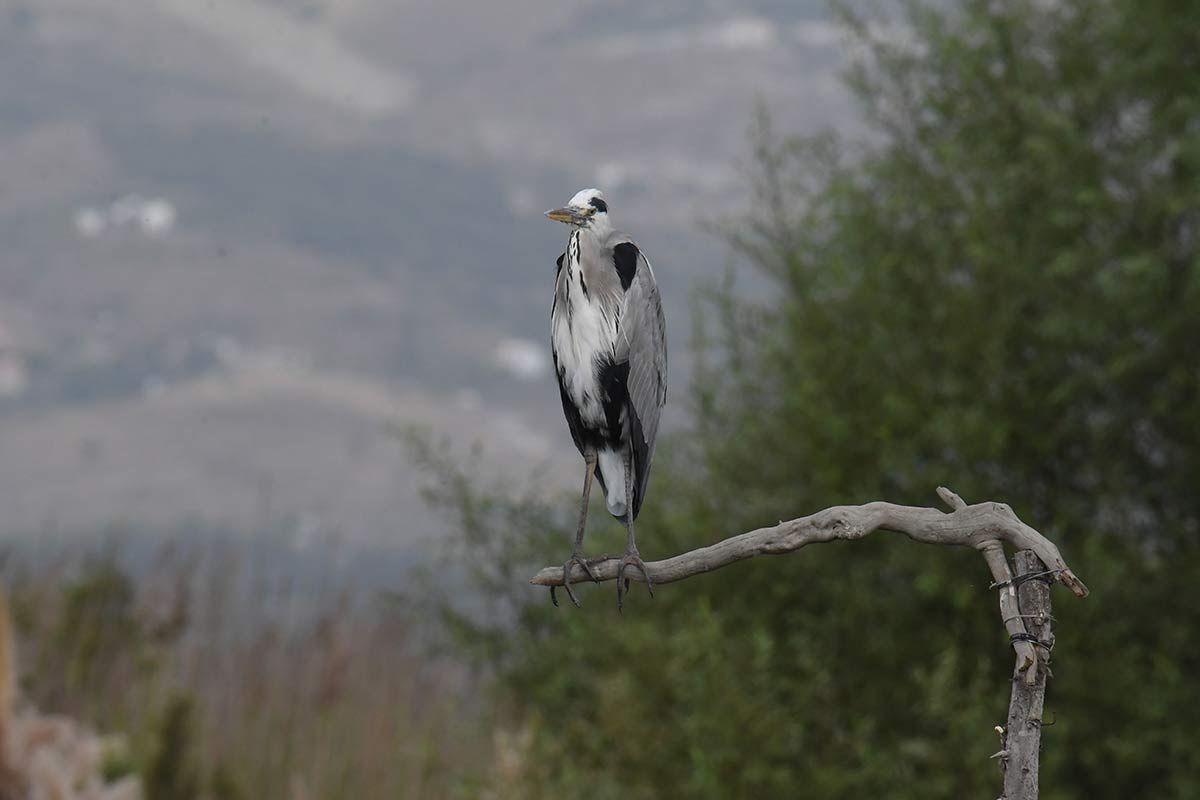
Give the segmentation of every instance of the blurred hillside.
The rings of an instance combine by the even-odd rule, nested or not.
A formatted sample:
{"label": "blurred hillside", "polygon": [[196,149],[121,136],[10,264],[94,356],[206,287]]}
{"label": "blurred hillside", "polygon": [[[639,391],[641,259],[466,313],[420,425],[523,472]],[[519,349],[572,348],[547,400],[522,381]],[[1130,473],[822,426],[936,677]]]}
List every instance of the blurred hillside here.
{"label": "blurred hillside", "polygon": [[621,220],[642,239],[664,288],[679,379],[686,377],[687,293],[694,281],[720,272],[724,250],[699,228],[745,199],[738,164],[755,100],[766,101],[793,130],[851,123],[845,92],[834,80],[840,41],[816,3],[598,3],[350,2],[65,0],[53,3],[0,1],[0,384],[0,536],[204,522],[227,527],[272,524],[354,538],[410,540],[432,524],[415,500],[416,478],[384,426],[418,421],[464,441],[482,441],[493,468],[571,462],[570,444],[545,363],[550,270],[564,233],[539,215],[584,185],[602,185]]}

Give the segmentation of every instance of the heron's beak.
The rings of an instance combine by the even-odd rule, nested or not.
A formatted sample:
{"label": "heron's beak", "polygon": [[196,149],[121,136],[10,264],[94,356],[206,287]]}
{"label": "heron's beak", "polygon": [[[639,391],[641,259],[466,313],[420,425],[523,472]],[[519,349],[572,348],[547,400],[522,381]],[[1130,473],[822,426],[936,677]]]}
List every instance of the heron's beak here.
{"label": "heron's beak", "polygon": [[545,212],[546,217],[553,220],[576,225],[583,223],[596,211],[592,208],[563,207]]}

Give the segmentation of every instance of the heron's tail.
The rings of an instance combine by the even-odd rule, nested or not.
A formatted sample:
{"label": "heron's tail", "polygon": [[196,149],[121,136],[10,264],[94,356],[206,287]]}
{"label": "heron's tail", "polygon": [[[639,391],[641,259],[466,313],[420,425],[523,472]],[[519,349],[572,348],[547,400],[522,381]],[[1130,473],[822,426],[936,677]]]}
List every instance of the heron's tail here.
{"label": "heron's tail", "polygon": [[620,451],[608,450],[599,450],[597,476],[605,493],[606,505],[609,513],[618,518],[623,518],[630,509],[631,505],[626,497],[625,476],[625,463],[624,456]]}

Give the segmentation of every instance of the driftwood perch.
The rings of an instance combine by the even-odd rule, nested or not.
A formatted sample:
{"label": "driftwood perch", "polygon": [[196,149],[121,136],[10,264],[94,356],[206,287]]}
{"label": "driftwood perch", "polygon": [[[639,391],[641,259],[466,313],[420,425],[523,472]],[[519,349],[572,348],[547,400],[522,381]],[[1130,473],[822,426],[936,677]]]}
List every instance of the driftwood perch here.
{"label": "driftwood perch", "polygon": [[[1067,565],[1056,546],[1039,532],[1022,522],[1007,504],[990,502],[969,505],[953,492],[941,486],[936,491],[951,510],[903,506],[885,502],[873,502],[855,506],[836,506],[771,527],[736,535],[716,543],[646,565],[654,585],[678,581],[756,556],[791,553],[813,543],[859,539],[879,529],[900,532],[914,540],[931,544],[969,546],[981,551],[1000,590],[1000,612],[1017,656],[1017,667],[1030,685],[1037,679],[1039,658],[1036,644],[1020,637],[1029,635],[1018,605],[1016,588],[1011,582],[1014,575],[1004,554],[1005,542],[1017,550],[1031,550],[1046,566],[1049,576],[1068,587],[1076,596],[1085,597],[1089,590]],[[589,562],[598,582],[616,579],[619,560],[618,556]],[[530,580],[535,586],[562,586],[563,567],[545,567]],[[575,565],[570,574],[572,584],[590,580],[582,567]],[[637,570],[628,570],[627,578],[642,580]]]}

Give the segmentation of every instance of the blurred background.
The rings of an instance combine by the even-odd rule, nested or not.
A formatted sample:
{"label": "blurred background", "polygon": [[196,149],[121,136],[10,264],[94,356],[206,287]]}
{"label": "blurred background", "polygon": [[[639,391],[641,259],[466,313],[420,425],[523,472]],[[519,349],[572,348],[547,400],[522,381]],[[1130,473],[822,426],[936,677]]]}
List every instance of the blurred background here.
{"label": "blurred background", "polygon": [[[0,796],[195,798],[960,797],[999,791],[994,725],[1003,721],[1012,659],[981,558],[882,538],[739,565],[634,599],[618,618],[610,586],[582,589],[583,609],[555,608],[526,579],[568,553],[579,466],[549,370],[548,299],[566,231],[540,213],[595,185],[653,262],[665,301],[672,366],[666,431],[640,527],[643,554],[653,559],[831,505],[882,499],[930,506],[941,483],[972,501],[1002,500],[1055,541],[1094,594],[1084,601],[1054,592],[1060,627],[1042,759],[1046,798],[1200,796],[1200,650],[1189,636],[1200,627],[1200,359],[1200,14],[1189,4],[1124,0],[962,0],[956,3],[694,2],[368,2],[364,0],[0,0],[0,571],[8,598],[0,646]],[[587,549],[612,552],[623,535],[596,507]]]}

